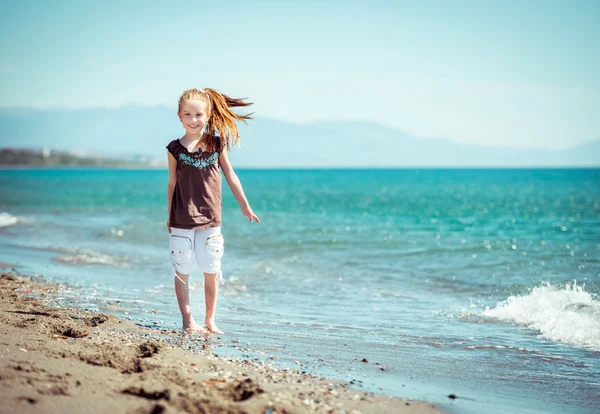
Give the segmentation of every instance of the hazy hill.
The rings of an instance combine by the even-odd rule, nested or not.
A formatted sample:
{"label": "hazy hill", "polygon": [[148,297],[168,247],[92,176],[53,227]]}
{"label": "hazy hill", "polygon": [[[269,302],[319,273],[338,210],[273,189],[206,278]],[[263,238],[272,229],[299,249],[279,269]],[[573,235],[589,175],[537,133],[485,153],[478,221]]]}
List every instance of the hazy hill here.
{"label": "hazy hill", "polygon": [[[456,166],[600,166],[600,140],[561,151],[542,150],[496,149],[463,145],[449,140],[416,138],[402,131],[371,122],[353,121],[332,121],[303,124],[288,123],[266,118],[259,118],[250,122],[250,129],[241,124],[242,150],[236,148],[231,155],[234,165],[256,167],[351,167]],[[48,148],[102,156],[166,160],[165,146],[169,141],[180,136],[183,132],[174,110],[163,107],[144,107],[130,106],[117,109],[83,109],[79,110],[57,109],[40,110],[28,109],[0,109],[0,147],[21,148]]]}

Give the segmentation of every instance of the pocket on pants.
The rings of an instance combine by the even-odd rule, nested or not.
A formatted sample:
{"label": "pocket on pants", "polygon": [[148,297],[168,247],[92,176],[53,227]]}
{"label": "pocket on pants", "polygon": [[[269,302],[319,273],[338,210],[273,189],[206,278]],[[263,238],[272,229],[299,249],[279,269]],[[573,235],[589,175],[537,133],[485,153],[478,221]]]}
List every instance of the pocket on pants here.
{"label": "pocket on pants", "polygon": [[208,257],[212,270],[216,271],[220,270],[220,262],[222,257],[224,253],[224,239],[222,234],[216,234],[208,237],[205,244],[206,249],[206,253]]}
{"label": "pocket on pants", "polygon": [[184,270],[187,266],[191,258],[192,250],[192,244],[191,239],[186,237],[182,236],[171,235],[169,239],[169,247],[171,260],[174,265],[178,267],[177,271],[178,270]]}

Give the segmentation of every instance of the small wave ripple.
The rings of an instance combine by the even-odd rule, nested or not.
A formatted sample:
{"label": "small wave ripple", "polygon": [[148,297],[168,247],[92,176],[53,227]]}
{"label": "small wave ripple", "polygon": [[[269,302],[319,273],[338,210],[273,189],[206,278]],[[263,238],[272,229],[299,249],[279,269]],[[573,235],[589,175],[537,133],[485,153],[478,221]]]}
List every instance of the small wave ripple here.
{"label": "small wave ripple", "polygon": [[114,266],[126,266],[128,262],[127,258],[120,258],[104,254],[88,252],[81,252],[76,254],[59,256],[54,258],[55,261],[62,263],[74,265],[81,265],[94,264]]}
{"label": "small wave ripple", "polygon": [[8,213],[2,212],[4,213],[0,213],[0,228],[5,227],[16,224],[18,222],[18,218]]}

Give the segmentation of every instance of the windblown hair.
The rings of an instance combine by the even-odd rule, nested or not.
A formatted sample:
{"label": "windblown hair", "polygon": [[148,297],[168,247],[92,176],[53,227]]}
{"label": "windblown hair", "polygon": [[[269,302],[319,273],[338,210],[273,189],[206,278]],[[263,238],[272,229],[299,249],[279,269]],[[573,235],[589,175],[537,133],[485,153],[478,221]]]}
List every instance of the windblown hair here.
{"label": "windblown hair", "polygon": [[253,119],[250,114],[243,115],[233,112],[230,108],[239,107],[244,107],[252,105],[252,103],[244,101],[248,98],[232,98],[213,89],[209,88],[202,89],[191,89],[184,91],[179,100],[178,109],[180,113],[184,103],[189,100],[201,100],[205,102],[208,118],[206,144],[209,150],[221,152],[225,150],[229,151],[232,147],[240,141],[240,136],[235,121],[241,121],[247,124],[247,120]]}

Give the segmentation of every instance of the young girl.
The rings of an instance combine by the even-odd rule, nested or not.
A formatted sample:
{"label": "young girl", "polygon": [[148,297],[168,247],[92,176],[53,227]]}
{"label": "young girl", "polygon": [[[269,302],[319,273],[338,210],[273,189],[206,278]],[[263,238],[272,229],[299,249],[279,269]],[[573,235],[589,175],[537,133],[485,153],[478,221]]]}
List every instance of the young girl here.
{"label": "young girl", "polygon": [[[217,279],[221,280],[221,260],[224,249],[224,241],[221,231],[221,170],[243,213],[251,221],[261,222],[252,210],[244,194],[241,184],[230,163],[227,153],[240,139],[235,122],[253,119],[248,115],[240,115],[233,112],[231,108],[252,105],[242,99],[231,98],[212,89],[206,88],[202,90],[194,89],[186,90],[179,99],[178,116],[185,130],[184,136],[168,143],[169,179],[167,189],[168,213],[169,249],[175,277],[175,290],[185,329],[208,333],[223,334],[214,322],[218,293]],[[204,276],[204,282],[206,313],[204,327],[197,323],[192,316],[189,300],[188,278],[193,255]]]}

